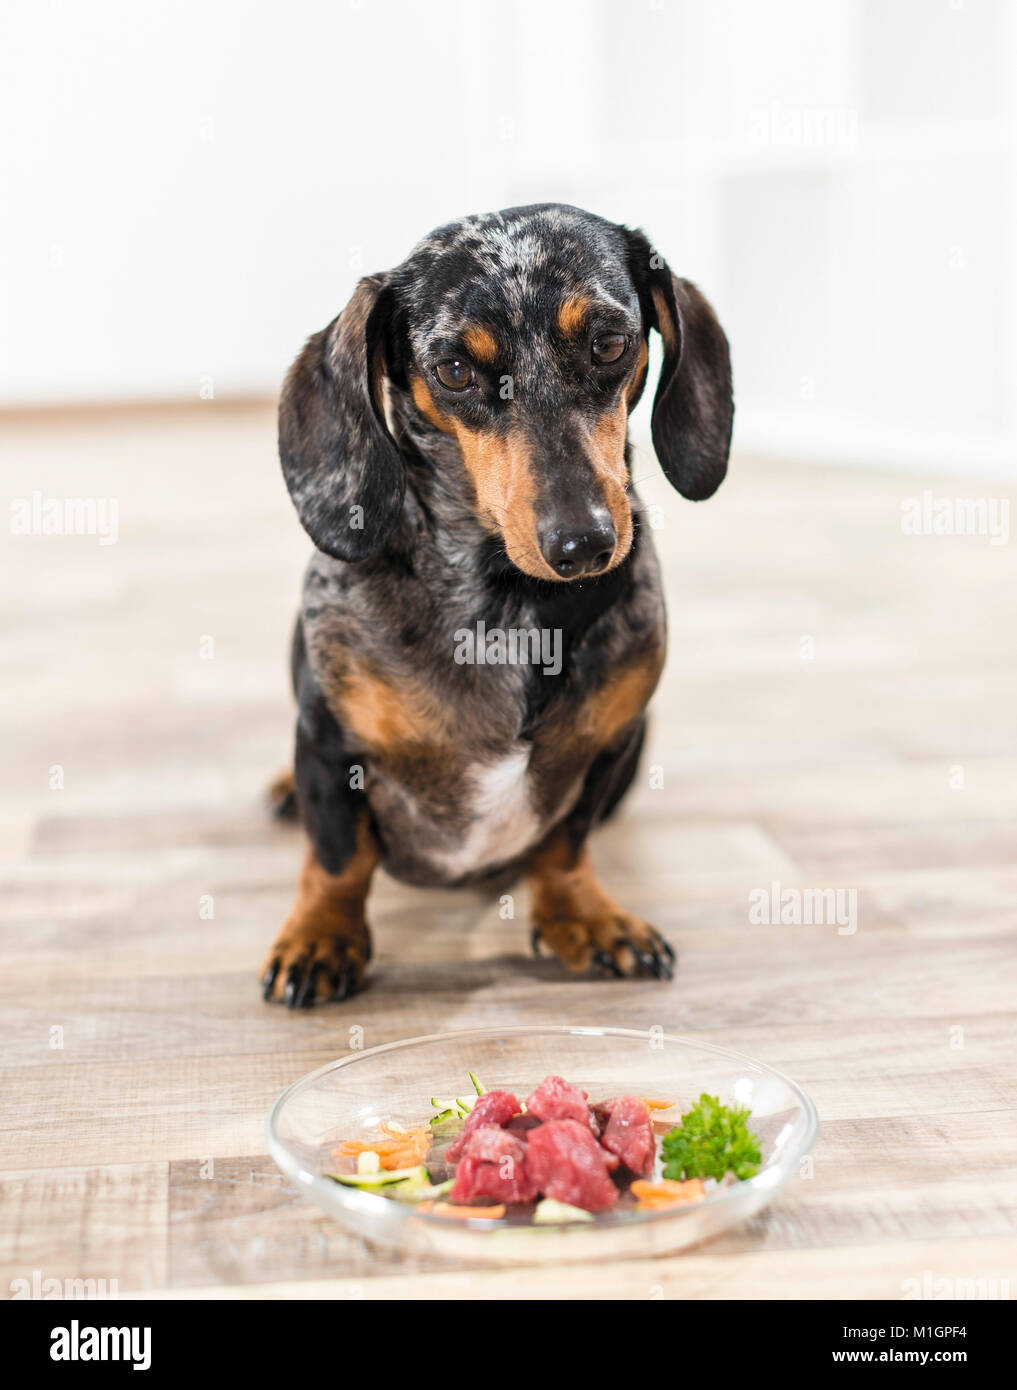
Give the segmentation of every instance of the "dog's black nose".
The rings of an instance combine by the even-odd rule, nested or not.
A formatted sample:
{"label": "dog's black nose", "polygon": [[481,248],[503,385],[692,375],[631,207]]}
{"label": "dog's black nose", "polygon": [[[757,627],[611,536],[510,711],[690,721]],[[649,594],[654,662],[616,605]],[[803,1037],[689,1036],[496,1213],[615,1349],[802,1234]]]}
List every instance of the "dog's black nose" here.
{"label": "dog's black nose", "polygon": [[610,516],[605,512],[588,517],[582,529],[571,525],[552,525],[541,538],[541,550],[549,565],[564,578],[600,572],[608,566],[613,555],[617,539],[616,531]]}

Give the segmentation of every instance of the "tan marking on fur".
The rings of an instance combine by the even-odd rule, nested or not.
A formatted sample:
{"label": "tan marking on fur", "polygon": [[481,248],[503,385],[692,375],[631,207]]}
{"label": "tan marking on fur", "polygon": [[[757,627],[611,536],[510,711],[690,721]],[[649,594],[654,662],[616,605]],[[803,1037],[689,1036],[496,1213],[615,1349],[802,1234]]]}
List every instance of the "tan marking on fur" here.
{"label": "tan marking on fur", "polygon": [[581,296],[573,295],[563,301],[558,310],[557,319],[560,332],[566,337],[575,337],[588,319],[591,305],[589,300]]}
{"label": "tan marking on fur", "polygon": [[291,797],[295,797],[296,793],[295,778],[293,770],[289,769],[277,775],[269,784],[266,794],[270,807],[276,809],[282,805]]}
{"label": "tan marking on fur", "polygon": [[455,433],[453,419],[442,411],[434,400],[424,381],[420,376],[413,374],[411,378],[411,394],[417,408],[427,421],[435,427],[445,433],[451,434]]}
{"label": "tan marking on fur", "polygon": [[638,964],[633,947],[648,948],[656,938],[655,930],[648,924],[626,912],[603,888],[597,879],[587,847],[583,845],[574,855],[563,832],[558,832],[535,854],[528,867],[533,926],[539,933],[539,938],[553,950],[571,971],[580,972],[588,970],[594,962],[595,951],[605,951],[623,974],[637,973]]}
{"label": "tan marking on fur", "polygon": [[337,691],[340,719],[369,748],[395,757],[416,750],[430,750],[449,742],[448,716],[437,701],[423,689],[413,686],[397,688],[362,665],[352,662],[342,673]]}
{"label": "tan marking on fur", "polygon": [[613,671],[607,680],[583,705],[577,713],[575,728],[591,739],[598,750],[609,746],[621,731],[642,713],[658,683],[664,664],[665,653],[663,647],[655,647],[648,653],[641,654],[636,662]]}
{"label": "tan marking on fur", "polygon": [[622,399],[612,413],[602,416],[590,433],[588,440],[588,453],[613,521],[617,537],[615,549],[607,569],[612,569],[625,558],[631,547],[633,532],[631,509],[626,490],[628,471],[625,458],[628,413],[626,400]]}
{"label": "tan marking on fur", "polygon": [[651,290],[651,295],[656,311],[658,326],[666,351],[671,354],[676,351],[678,344],[677,328],[663,291],[656,287]]}
{"label": "tan marking on fur", "polygon": [[509,557],[518,568],[535,577],[561,581],[559,577],[547,563],[540,551],[537,534],[537,520],[534,508],[536,488],[529,443],[519,432],[509,431],[505,436],[479,431],[469,431],[459,425],[456,433],[466,467],[474,484],[479,512],[502,536]]}
{"label": "tan marking on fur", "polygon": [[490,432],[469,430],[459,421],[441,411],[421,377],[414,375],[411,379],[411,393],[420,413],[437,428],[455,437],[462,453],[464,463],[474,485],[478,514],[492,534],[501,535],[510,558],[517,567],[532,576],[560,582],[561,577],[546,563],[539,549],[534,508],[535,486],[529,445],[520,433],[510,432],[504,436]]}
{"label": "tan marking on fur", "polygon": [[[606,749],[618,746],[629,728],[644,711],[659,680],[666,654],[664,633],[662,628],[637,655],[612,669],[601,685],[578,704],[564,692],[555,698],[535,736],[530,762],[531,775],[536,786],[549,785],[559,798],[580,784],[594,759]],[[541,805],[544,813],[557,817],[560,800],[550,798]]]}
{"label": "tan marking on fur", "polygon": [[472,324],[463,333],[463,340],[468,351],[475,359],[484,363],[490,365],[496,360],[498,352],[498,346],[493,332],[486,326],[482,324]]}
{"label": "tan marking on fur", "polygon": [[632,405],[643,386],[646,378],[649,357],[648,344],[645,338],[641,340],[637,363],[632,380],[626,392],[626,401],[628,406]]}
{"label": "tan marking on fur", "polygon": [[330,972],[352,965],[359,985],[370,955],[370,936],[365,913],[365,902],[379,853],[364,820],[360,822],[354,855],[339,875],[329,874],[318,861],[312,848],[308,849],[299,881],[296,901],[263,965],[263,976],[277,960],[279,965],[272,993],[276,999],[284,998],[289,967],[301,961],[325,962],[316,982],[316,996],[322,998],[331,993]]}
{"label": "tan marking on fur", "polygon": [[289,795],[295,795],[296,790],[294,773],[291,768],[278,774],[269,785],[267,795],[271,802],[284,801]]}

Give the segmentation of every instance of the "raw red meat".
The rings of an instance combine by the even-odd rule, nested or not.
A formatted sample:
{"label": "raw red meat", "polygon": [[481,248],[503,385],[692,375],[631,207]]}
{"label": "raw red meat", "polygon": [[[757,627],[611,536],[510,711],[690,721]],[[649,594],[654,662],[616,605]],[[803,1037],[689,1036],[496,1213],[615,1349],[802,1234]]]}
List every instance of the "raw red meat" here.
{"label": "raw red meat", "polygon": [[465,1151],[456,1169],[455,1180],[449,1199],[454,1202],[467,1202],[480,1198],[495,1202],[524,1203],[535,1199],[538,1191],[528,1173],[526,1144],[503,1129],[495,1127],[480,1127],[469,1136]]}
{"label": "raw red meat", "polygon": [[523,1109],[514,1095],[500,1090],[493,1090],[478,1098],[460,1133],[445,1151],[445,1159],[449,1162],[456,1162],[464,1151],[470,1134],[482,1127],[504,1127],[511,1118]]}
{"label": "raw red meat", "polygon": [[604,1117],[600,1141],[602,1146],[617,1157],[633,1175],[642,1176],[652,1171],[655,1154],[655,1141],[649,1112],[641,1100],[633,1096],[624,1096],[597,1106],[598,1118]]}
{"label": "raw red meat", "polygon": [[635,1096],[614,1097],[590,1107],[586,1092],[557,1076],[548,1076],[528,1099],[525,1115],[515,1094],[494,1090],[479,1098],[455,1141],[445,1151],[447,1161],[457,1164],[451,1200],[526,1203],[542,1195],[592,1212],[608,1208],[618,1200],[619,1189],[610,1175],[623,1165],[634,1177],[652,1173],[656,1144],[650,1115],[644,1103]]}
{"label": "raw red meat", "polygon": [[616,1103],[616,1099],[608,1099],[590,1107],[593,1120],[593,1129],[596,1135],[601,1135],[609,1122],[611,1111]]}
{"label": "raw red meat", "polygon": [[486,1162],[497,1162],[506,1156],[521,1161],[525,1160],[526,1145],[520,1138],[507,1130],[491,1126],[484,1126],[474,1131],[468,1138],[463,1157],[469,1157]]}
{"label": "raw red meat", "polygon": [[548,1076],[526,1101],[527,1114],[534,1116],[543,1121],[558,1120],[573,1120],[584,1124],[589,1128],[593,1125],[587,1101],[587,1093],[556,1076]]}
{"label": "raw red meat", "polygon": [[614,1204],[618,1197],[618,1191],[609,1174],[605,1155],[590,1130],[588,1119],[551,1119],[530,1132],[525,1165],[533,1186],[547,1197],[590,1211],[602,1210]]}
{"label": "raw red meat", "polygon": [[617,1155],[600,1144],[600,1151],[609,1172],[614,1172],[621,1164],[621,1160]]}
{"label": "raw red meat", "polygon": [[528,1132],[538,1126],[542,1122],[535,1116],[519,1114],[510,1119],[505,1127],[509,1132],[515,1134],[524,1139],[528,1136]]}
{"label": "raw red meat", "polygon": [[523,1164],[503,1168],[501,1164],[488,1163],[466,1156],[458,1163],[455,1181],[450,1193],[450,1201],[458,1203],[467,1203],[477,1198],[496,1203],[526,1203],[532,1201],[538,1194]]}

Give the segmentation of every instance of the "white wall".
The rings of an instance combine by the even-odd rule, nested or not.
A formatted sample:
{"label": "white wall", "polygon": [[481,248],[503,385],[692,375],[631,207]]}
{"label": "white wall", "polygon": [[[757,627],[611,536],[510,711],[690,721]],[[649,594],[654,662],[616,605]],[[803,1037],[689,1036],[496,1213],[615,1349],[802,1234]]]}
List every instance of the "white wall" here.
{"label": "white wall", "polygon": [[340,308],[359,274],[395,263],[428,228],[464,212],[557,197],[645,227],[678,270],[699,280],[715,300],[733,339],[741,445],[857,461],[1010,470],[1017,451],[1017,7],[1006,0],[582,0],[298,0],[272,5],[223,0],[7,1],[0,92],[9,174],[2,277],[8,328],[2,346],[0,403],[196,397],[208,376],[218,397],[273,391],[302,339]]}

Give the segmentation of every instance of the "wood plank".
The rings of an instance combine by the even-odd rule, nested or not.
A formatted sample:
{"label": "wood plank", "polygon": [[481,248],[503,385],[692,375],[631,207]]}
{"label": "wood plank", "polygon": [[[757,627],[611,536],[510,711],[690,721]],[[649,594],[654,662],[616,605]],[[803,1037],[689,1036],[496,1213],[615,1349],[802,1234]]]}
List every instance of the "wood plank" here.
{"label": "wood plank", "polygon": [[26,1281],[33,1291],[51,1279],[59,1280],[63,1297],[74,1296],[63,1281],[92,1281],[109,1296],[165,1286],[167,1279],[167,1225],[169,1165],[163,1161],[135,1164],[70,1165],[55,1169],[12,1170],[0,1172],[0,1288],[8,1298],[19,1293],[18,1281]]}
{"label": "wood plank", "polygon": [[987,1240],[981,1237],[838,1248],[834,1257],[827,1251],[758,1251],[745,1255],[715,1255],[710,1245],[672,1258],[632,1262],[527,1268],[523,1277],[515,1270],[468,1270],[421,1275],[417,1273],[367,1279],[355,1276],[304,1282],[181,1288],[155,1296],[277,1299],[378,1300],[563,1300],[586,1299],[657,1301],[732,1300],[816,1300],[837,1298],[901,1300],[902,1312],[927,1289],[946,1279],[957,1297],[1011,1298],[1017,1261],[1017,1237],[999,1236]]}

